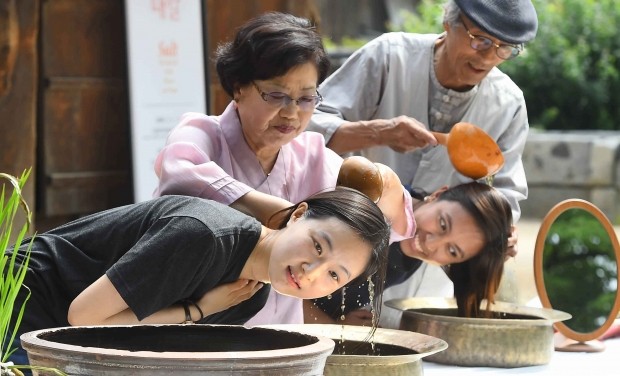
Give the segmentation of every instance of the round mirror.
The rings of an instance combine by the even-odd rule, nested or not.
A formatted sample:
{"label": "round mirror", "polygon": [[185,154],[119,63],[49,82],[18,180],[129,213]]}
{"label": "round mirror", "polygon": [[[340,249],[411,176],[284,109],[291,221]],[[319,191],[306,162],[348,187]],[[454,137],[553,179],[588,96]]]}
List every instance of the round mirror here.
{"label": "round mirror", "polygon": [[600,351],[604,349],[602,342],[596,340],[611,326],[620,310],[620,294],[618,294],[618,270],[620,255],[620,249],[615,231],[607,217],[595,205],[583,200],[571,199],[562,202],[553,207],[543,220],[536,241],[534,257],[534,271],[537,289],[541,302],[544,307],[566,312],[572,315],[571,319],[556,323],[555,326],[560,335],[556,339],[556,351]]}

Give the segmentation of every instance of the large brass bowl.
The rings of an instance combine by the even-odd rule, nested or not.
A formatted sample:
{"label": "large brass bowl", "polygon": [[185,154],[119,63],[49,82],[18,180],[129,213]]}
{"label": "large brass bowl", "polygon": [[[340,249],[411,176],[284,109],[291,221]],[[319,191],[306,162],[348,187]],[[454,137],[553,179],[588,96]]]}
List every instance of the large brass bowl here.
{"label": "large brass bowl", "polygon": [[445,350],[448,346],[444,340],[427,335],[399,330],[378,328],[372,338],[375,352],[371,350],[367,339],[370,327],[329,324],[307,324],[299,325],[290,324],[286,325],[267,325],[266,328],[297,332],[321,338],[325,337],[334,340],[336,347],[333,353],[328,356],[325,366],[324,376],[423,376],[422,358]]}
{"label": "large brass bowl", "polygon": [[572,318],[570,314],[556,310],[515,305],[511,303],[497,302],[491,306],[494,318],[466,318],[456,316],[456,300],[447,298],[410,298],[385,301],[386,306],[403,311],[400,329],[421,333],[445,340],[449,346],[447,350],[427,357],[429,361],[445,364],[464,366],[516,367],[548,364],[554,350],[553,335],[553,323]]}

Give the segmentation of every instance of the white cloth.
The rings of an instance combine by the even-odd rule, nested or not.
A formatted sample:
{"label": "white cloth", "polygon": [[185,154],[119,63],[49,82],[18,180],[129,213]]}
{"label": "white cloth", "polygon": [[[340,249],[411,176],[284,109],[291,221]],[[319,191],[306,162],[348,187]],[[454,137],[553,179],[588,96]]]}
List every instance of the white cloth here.
{"label": "white cloth", "polygon": [[617,358],[620,353],[620,338],[616,338],[603,341],[606,346],[605,351],[593,353],[561,352],[557,351],[552,354],[549,364],[535,366],[511,368],[473,367],[462,367],[433,363],[423,359],[423,371],[425,376],[499,375],[543,375],[547,376],[568,375],[585,375],[608,376],[618,376],[620,372]]}
{"label": "white cloth", "polygon": [[441,267],[425,263],[422,263],[418,269],[405,281],[400,284],[385,289],[383,296],[383,302],[379,324],[381,328],[399,329],[402,313],[401,311],[391,308],[384,303],[392,299],[398,299],[410,297],[453,297],[453,285]]}
{"label": "white cloth", "polygon": [[[429,95],[433,53],[433,46],[439,35],[424,35],[398,32],[385,34],[368,43],[356,52],[335,72],[323,82],[318,89],[325,99],[313,116],[308,130],[322,132],[327,142],[343,121],[355,121],[377,119],[389,119],[401,115],[408,115],[429,127]],[[500,69],[494,68],[479,84],[469,106],[461,119],[453,119],[453,123],[464,121],[476,124],[496,140],[505,158],[505,165],[495,177],[494,186],[504,193],[511,203],[515,223],[520,217],[519,201],[525,199],[528,191],[524,169],[521,159],[529,128],[526,107],[522,91]],[[454,171],[444,147],[429,147],[406,154],[396,152],[384,146],[362,150],[360,154],[374,161],[388,165],[397,172],[403,184],[422,189],[430,193],[445,185],[452,186],[472,180]]]}

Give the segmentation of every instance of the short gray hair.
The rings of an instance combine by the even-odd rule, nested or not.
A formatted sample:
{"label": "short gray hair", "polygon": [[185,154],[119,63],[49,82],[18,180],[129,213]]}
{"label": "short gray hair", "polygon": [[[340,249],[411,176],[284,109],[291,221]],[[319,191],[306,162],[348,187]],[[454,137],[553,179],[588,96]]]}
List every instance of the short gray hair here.
{"label": "short gray hair", "polygon": [[443,6],[444,9],[443,22],[451,26],[455,26],[462,23],[461,18],[461,11],[459,7],[454,0],[446,0]]}

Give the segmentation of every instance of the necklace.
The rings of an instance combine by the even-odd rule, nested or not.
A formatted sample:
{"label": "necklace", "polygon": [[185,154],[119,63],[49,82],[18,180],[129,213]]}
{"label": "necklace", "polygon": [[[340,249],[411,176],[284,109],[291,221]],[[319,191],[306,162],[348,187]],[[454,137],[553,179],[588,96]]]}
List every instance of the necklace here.
{"label": "necklace", "polygon": [[[283,198],[290,202],[291,200],[288,188],[287,168],[285,159],[280,150],[277,157],[275,162],[270,172],[266,173],[265,181],[267,184],[268,193],[273,196]],[[277,191],[274,193],[271,187],[272,180],[277,178],[280,174],[272,174],[273,170],[277,168],[278,164],[278,160],[281,158],[282,171],[282,175],[283,179],[281,182],[282,189]],[[278,182],[277,179],[274,183]]]}

